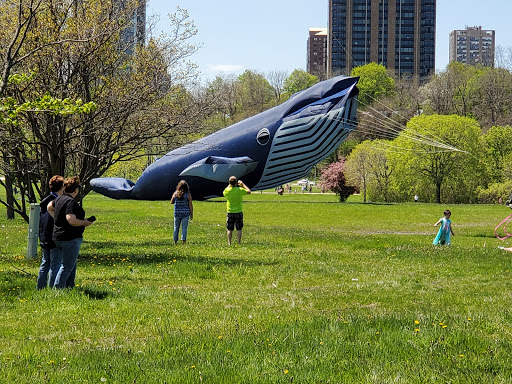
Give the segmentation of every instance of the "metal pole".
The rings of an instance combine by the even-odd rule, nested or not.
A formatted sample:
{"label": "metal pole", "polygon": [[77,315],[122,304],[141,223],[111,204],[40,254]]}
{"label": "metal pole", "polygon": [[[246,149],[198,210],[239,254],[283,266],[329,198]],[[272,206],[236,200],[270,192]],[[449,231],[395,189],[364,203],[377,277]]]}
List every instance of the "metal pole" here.
{"label": "metal pole", "polygon": [[38,233],[40,214],[40,205],[35,203],[31,203],[30,206],[29,223],[27,252],[26,259],[38,256],[37,255],[38,237]]}

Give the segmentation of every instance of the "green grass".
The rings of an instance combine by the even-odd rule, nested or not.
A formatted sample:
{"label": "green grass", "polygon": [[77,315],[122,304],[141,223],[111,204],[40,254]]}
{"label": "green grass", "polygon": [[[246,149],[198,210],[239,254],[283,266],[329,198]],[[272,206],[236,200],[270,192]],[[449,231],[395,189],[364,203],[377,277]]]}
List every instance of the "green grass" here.
{"label": "green grass", "polygon": [[[327,383],[509,383],[512,379],[511,254],[496,248],[504,244],[493,236],[494,226],[510,212],[498,205],[362,204],[359,195],[340,205],[334,195],[255,193],[246,198],[243,246],[228,247],[225,232],[225,203],[223,199],[194,203],[195,219],[189,228],[189,244],[174,246],[172,239],[172,208],[168,202],[114,201],[91,193],[83,202],[87,214],[94,214],[99,220],[86,230],[77,273],[77,288],[71,291],[35,290],[39,259],[26,259],[27,226],[22,220],[5,221],[5,210],[0,210],[0,382],[5,383]],[[430,245],[437,229],[432,226],[450,207],[455,235],[449,248]]]}

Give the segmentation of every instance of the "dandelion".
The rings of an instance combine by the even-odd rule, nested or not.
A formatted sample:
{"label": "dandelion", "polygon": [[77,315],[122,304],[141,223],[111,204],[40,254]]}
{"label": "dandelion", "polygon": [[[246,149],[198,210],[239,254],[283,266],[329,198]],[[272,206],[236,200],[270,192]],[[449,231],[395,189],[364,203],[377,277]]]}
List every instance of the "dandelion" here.
{"label": "dandelion", "polygon": [[459,357],[461,357],[461,358],[465,356],[462,354],[460,354]]}
{"label": "dandelion", "polygon": [[222,335],[219,335],[218,338],[220,341],[222,339]]}
{"label": "dandelion", "polygon": [[416,331],[416,333],[420,331],[419,328],[415,328],[414,331],[415,333]]}
{"label": "dandelion", "polygon": [[197,367],[194,365],[192,365],[191,368],[194,369]]}
{"label": "dandelion", "polygon": [[231,353],[231,351],[229,350],[227,350],[227,353]]}
{"label": "dandelion", "polygon": [[442,327],[443,329],[448,327],[446,326],[448,325],[443,325]]}
{"label": "dandelion", "polygon": [[419,320],[415,320],[414,323],[415,324],[417,325],[421,323],[420,322]]}
{"label": "dandelion", "polygon": [[322,340],[320,343],[320,345],[323,345],[324,344]]}
{"label": "dandelion", "polygon": [[467,318],[468,322],[469,321],[473,320],[471,318]]}
{"label": "dandelion", "polygon": [[284,370],[284,373],[287,374],[290,372],[288,370]]}

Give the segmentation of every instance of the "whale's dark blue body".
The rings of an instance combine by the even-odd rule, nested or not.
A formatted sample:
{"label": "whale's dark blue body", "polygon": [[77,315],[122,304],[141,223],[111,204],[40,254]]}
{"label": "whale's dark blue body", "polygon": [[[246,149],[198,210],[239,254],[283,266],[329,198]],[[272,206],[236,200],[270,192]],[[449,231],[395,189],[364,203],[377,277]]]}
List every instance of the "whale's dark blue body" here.
{"label": "whale's dark blue body", "polygon": [[241,178],[248,187],[254,190],[260,190],[270,188],[296,180],[307,175],[313,166],[333,152],[354,128],[358,91],[356,85],[358,78],[340,76],[319,83],[290,97],[285,103],[252,117],[232,125],[217,132],[166,154],[146,169],[136,183],[121,178],[98,178],[91,180],[91,187],[95,191],[115,199],[160,200],[169,200],[181,178],[187,181],[194,199],[205,199],[221,196],[231,174]]}

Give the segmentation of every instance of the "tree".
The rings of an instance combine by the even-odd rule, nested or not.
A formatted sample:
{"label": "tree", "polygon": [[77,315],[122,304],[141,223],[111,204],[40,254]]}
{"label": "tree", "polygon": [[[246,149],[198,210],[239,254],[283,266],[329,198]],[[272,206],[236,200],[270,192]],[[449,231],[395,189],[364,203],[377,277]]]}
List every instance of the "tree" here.
{"label": "tree", "polygon": [[508,166],[506,169],[505,159],[512,154],[512,127],[508,126],[494,126],[482,137],[485,144],[486,157],[485,157],[489,175],[492,182],[501,182],[505,181],[504,169],[508,172]]}
{"label": "tree", "polygon": [[389,147],[388,141],[380,140],[369,141],[368,140],[358,144],[346,159],[344,171],[347,183],[354,186],[363,193],[363,201],[366,202],[368,194],[372,200],[376,200],[391,201],[390,188],[391,178],[393,171],[389,164],[386,151]]}
{"label": "tree", "polygon": [[267,109],[273,98],[274,91],[263,75],[254,71],[247,70],[239,76],[237,81],[238,93],[238,99],[241,111],[243,111],[243,118],[250,117]]}
{"label": "tree", "polygon": [[371,142],[368,140],[357,145],[346,159],[344,169],[344,173],[347,184],[357,187],[363,193],[363,202],[367,202],[367,188],[371,178],[370,167],[370,160]]}
{"label": "tree", "polygon": [[370,105],[375,101],[384,96],[392,95],[395,91],[393,78],[388,75],[384,66],[374,63],[370,63],[365,65],[353,68],[350,75],[360,77],[357,87],[359,88],[359,101],[362,108],[364,108]]}
{"label": "tree", "polygon": [[284,92],[284,87],[285,81],[289,74],[285,71],[281,71],[275,70],[276,71],[271,71],[267,74],[267,78],[269,83],[273,89],[274,93],[274,98],[277,105],[281,102],[281,98]]}
{"label": "tree", "polygon": [[319,182],[322,192],[330,190],[339,196],[340,202],[344,202],[351,195],[357,190],[353,186],[347,185],[344,173],[345,163],[344,159],[338,162],[332,163],[326,168],[322,170]]}
{"label": "tree", "polygon": [[512,75],[508,70],[501,68],[486,68],[478,78],[475,85],[474,107],[472,111],[473,113],[481,123],[482,126],[487,127],[498,125],[503,125],[510,124],[510,113],[512,110]]}
{"label": "tree", "polygon": [[290,96],[298,92],[306,89],[319,82],[318,77],[310,74],[304,70],[296,69],[290,75],[284,82],[284,91]]}
{"label": "tree", "polygon": [[[3,158],[8,159],[6,166],[14,177],[17,186],[26,191],[26,198],[32,202],[36,200],[36,194],[45,194],[49,178],[55,174],[78,174],[86,186],[82,196],[88,193],[88,180],[100,176],[113,164],[145,155],[148,144],[160,140],[171,131],[178,130],[188,132],[197,128],[198,111],[193,107],[194,100],[184,86],[196,77],[195,66],[186,59],[198,49],[187,41],[197,32],[186,11],[180,9],[169,18],[175,33],[150,40],[147,45],[137,44],[124,38],[124,32],[129,26],[139,2],[135,0],[125,1],[122,8],[117,6],[117,1],[80,1],[66,0],[58,2],[42,2],[32,24],[37,27],[28,30],[19,54],[25,59],[18,61],[18,70],[34,69],[36,75],[28,83],[7,85],[6,91],[19,105],[48,96],[62,100],[81,100],[85,103],[94,102],[97,108],[92,114],[65,115],[29,110],[21,112],[19,129],[8,131],[11,145],[0,148]],[[0,34],[0,47],[3,39],[8,40],[8,36]],[[14,10],[0,6],[14,16]]]}
{"label": "tree", "polygon": [[475,191],[478,186],[486,184],[485,170],[481,161],[483,157],[482,147],[480,139],[480,128],[474,119],[452,115],[447,116],[435,115],[427,116],[423,115],[415,117],[408,122],[407,127],[392,143],[388,156],[391,165],[394,169],[393,180],[396,195],[403,200],[407,200],[415,193],[420,193],[425,199],[439,203],[443,201],[461,203],[469,203],[476,200]]}

